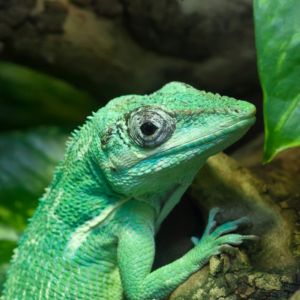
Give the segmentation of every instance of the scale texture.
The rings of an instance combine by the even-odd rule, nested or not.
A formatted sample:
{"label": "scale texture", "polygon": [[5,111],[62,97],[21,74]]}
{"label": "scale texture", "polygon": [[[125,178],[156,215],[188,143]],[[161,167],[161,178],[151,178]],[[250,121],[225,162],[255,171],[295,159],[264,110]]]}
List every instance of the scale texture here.
{"label": "scale texture", "polygon": [[15,251],[9,270],[2,300],[56,300],[93,299],[109,300],[128,299],[133,300],[162,299],[168,296],[175,288],[207,263],[210,257],[253,237],[233,233],[244,219],[232,221],[216,227],[215,216],[218,211],[214,208],[210,213],[207,227],[201,239],[193,238],[194,248],[177,260],[151,272],[155,251],[155,235],[161,223],[178,202],[207,158],[229,146],[241,137],[254,122],[255,107],[251,103],[197,90],[183,83],[173,82],[166,85],[156,92],[148,95],[129,95],[116,98],[91,116],[82,127],[74,132],[67,145],[65,157],[56,170],[52,182],[41,199],[38,207]]}

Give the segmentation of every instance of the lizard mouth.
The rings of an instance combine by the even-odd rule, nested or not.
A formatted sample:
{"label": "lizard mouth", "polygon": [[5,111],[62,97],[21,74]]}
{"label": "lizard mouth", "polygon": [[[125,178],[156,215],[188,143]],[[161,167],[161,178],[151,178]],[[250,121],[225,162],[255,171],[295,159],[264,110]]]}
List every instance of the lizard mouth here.
{"label": "lizard mouth", "polygon": [[[147,154],[148,155],[137,160],[124,160],[121,167],[118,168],[120,172],[127,170],[127,175],[131,175],[131,172],[136,175],[136,171],[138,166],[144,169],[143,170],[144,174],[153,172],[157,163],[160,165],[160,170],[164,169],[162,163],[165,158],[169,157],[169,167],[177,165],[183,161],[192,159],[198,157],[205,161],[210,156],[216,154],[232,144],[246,133],[246,132],[255,121],[255,111],[254,111],[238,119],[232,119],[222,124],[218,124],[218,128],[203,133],[199,127],[186,133],[179,133],[164,144]],[[149,161],[152,161],[153,168],[149,166]],[[171,157],[175,157],[176,155],[177,159],[171,159]]]}
{"label": "lizard mouth", "polygon": [[[170,151],[174,152],[175,148],[178,151],[182,151],[186,148],[196,148],[202,146],[200,145],[209,144],[213,141],[221,140],[222,137],[225,136],[233,135],[238,132],[242,132],[236,136],[239,136],[245,133],[245,131],[249,129],[251,125],[253,125],[255,121],[255,117],[251,117],[249,118],[243,119],[237,122],[228,122],[221,125],[217,130],[209,132],[204,135],[200,135],[196,132],[191,134],[193,136],[187,135],[185,139],[181,139],[180,143],[172,143],[170,146],[163,149],[158,153],[158,156],[162,155],[166,155]],[[157,155],[151,156],[156,157]]]}
{"label": "lizard mouth", "polygon": [[[182,139],[168,143],[159,148],[159,151],[145,158],[148,159],[158,160],[163,157],[176,155],[180,155],[180,153],[184,153],[186,158],[187,153],[189,154],[189,158],[193,158],[194,156],[199,155],[199,148],[204,145],[207,145],[207,149],[202,153],[208,156],[212,155],[217,152],[221,151],[233,143],[243,135],[244,135],[249,128],[253,125],[255,121],[255,117],[251,115],[242,119],[224,123],[216,130],[208,132],[205,135],[201,134],[199,136],[199,129],[193,132],[188,134]],[[144,159],[143,159],[136,164],[142,163]],[[222,144],[223,140],[224,144]],[[220,148],[221,143],[222,145]]]}

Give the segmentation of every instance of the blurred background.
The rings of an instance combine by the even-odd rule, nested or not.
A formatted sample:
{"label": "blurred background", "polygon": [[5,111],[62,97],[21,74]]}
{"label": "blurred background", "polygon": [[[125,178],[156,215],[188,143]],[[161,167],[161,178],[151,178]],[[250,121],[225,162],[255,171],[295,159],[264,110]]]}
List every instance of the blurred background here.
{"label": "blurred background", "polygon": [[53,168],[64,153],[64,143],[70,131],[82,123],[86,117],[113,97],[130,93],[151,93],[166,83],[174,80],[186,82],[199,89],[215,92],[254,103],[258,110],[258,119],[256,124],[240,142],[228,150],[230,153],[262,133],[262,98],[258,77],[254,33],[252,0],[179,0],[175,1],[129,0],[12,0],[0,2],[0,279],[0,286],[14,247],[29,217],[35,209],[38,199],[51,179]]}
{"label": "blurred background", "polygon": [[167,82],[174,80],[184,81],[198,88],[254,102],[258,107],[259,117],[261,112],[261,95],[258,81],[254,33],[252,0],[206,0],[202,1],[190,0],[179,1],[123,0],[38,0],[13,0],[0,2],[0,53],[2,62],[12,62],[21,68],[5,65],[1,67],[1,130],[16,129],[41,125],[56,125],[72,128],[82,122],[85,116],[115,96],[131,93],[147,93],[156,90]]}

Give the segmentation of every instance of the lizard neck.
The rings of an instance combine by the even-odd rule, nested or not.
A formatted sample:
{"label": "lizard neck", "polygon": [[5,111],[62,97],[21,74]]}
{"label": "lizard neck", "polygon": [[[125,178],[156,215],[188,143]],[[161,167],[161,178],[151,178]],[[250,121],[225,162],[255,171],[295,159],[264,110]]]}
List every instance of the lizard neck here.
{"label": "lizard neck", "polygon": [[[9,299],[16,299],[23,296],[27,299],[36,299],[38,294],[43,299],[53,299],[60,298],[75,299],[78,291],[85,291],[87,283],[89,286],[87,299],[121,299],[121,285],[118,271],[113,263],[116,255],[114,251],[107,252],[101,245],[113,244],[113,239],[104,235],[102,239],[91,242],[79,244],[72,258],[66,255],[69,243],[76,229],[102,213],[107,207],[109,202],[118,202],[119,198],[111,192],[99,176],[95,177],[94,171],[84,162],[78,161],[75,169],[71,172],[63,171],[64,166],[62,164],[57,171],[53,182],[41,200],[40,204],[21,239],[19,246],[16,251],[9,272],[10,276],[6,286],[14,287],[7,290],[7,296],[13,295]],[[99,282],[99,278],[104,278],[115,286],[115,290],[107,291]],[[87,282],[86,271],[87,267],[89,273]],[[74,289],[75,285],[79,289]]]}
{"label": "lizard neck", "polygon": [[[54,178],[52,183],[44,195],[40,200],[40,203],[22,239],[21,246],[30,251],[37,251],[38,249],[44,253],[48,251],[52,251],[51,248],[55,246],[55,251],[59,252],[63,252],[70,238],[77,228],[82,226],[90,220],[94,219],[101,214],[108,207],[122,201],[122,197],[113,192],[102,173],[100,169],[95,166],[90,158],[86,157],[86,159],[76,160],[71,163],[68,158],[63,161],[55,172]],[[57,244],[53,245],[55,240]]]}
{"label": "lizard neck", "polygon": [[[68,256],[68,246],[76,230],[102,214],[109,207],[121,201],[119,196],[112,192],[100,173],[95,174],[95,170],[102,172],[85,162],[90,160],[79,160],[70,166],[67,158],[59,167],[55,173],[54,180],[41,199],[40,204],[21,239],[19,246],[16,251],[10,269],[8,286],[13,286],[15,290],[9,290],[14,296],[21,293],[27,295],[30,300],[38,293],[44,299],[56,299],[56,294],[71,295],[69,299],[74,299],[71,286],[80,285],[83,291],[86,283],[84,270],[88,265],[90,274],[89,279],[90,293],[100,299],[104,299],[108,297],[105,293],[109,293],[98,282],[101,276],[106,278],[116,285],[116,290],[111,292],[121,294],[121,286],[118,272],[114,264],[116,253],[112,251],[108,252],[100,245],[114,243],[113,236],[108,238],[104,235],[91,243],[92,236],[88,242],[88,234],[73,252],[74,256]],[[110,299],[119,299],[120,296],[112,295]]]}

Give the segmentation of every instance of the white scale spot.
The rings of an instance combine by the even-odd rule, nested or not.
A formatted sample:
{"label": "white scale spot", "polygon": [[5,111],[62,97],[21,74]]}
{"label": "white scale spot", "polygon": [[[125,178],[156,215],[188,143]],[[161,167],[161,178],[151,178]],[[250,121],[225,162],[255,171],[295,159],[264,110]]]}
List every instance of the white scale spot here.
{"label": "white scale spot", "polygon": [[57,195],[53,202],[52,206],[49,212],[48,216],[52,218],[53,219],[57,219],[55,220],[60,221],[56,214],[55,213],[56,208],[57,208],[60,203],[61,200],[63,196],[63,190],[59,190]]}
{"label": "white scale spot", "polygon": [[79,150],[77,155],[77,159],[79,160],[83,160],[85,156],[85,155],[89,149],[90,146],[92,142],[92,141],[91,137]]}
{"label": "white scale spot", "polygon": [[45,293],[45,299],[49,299],[49,295],[51,286],[51,282],[52,284],[51,280],[49,280],[47,286]]}

